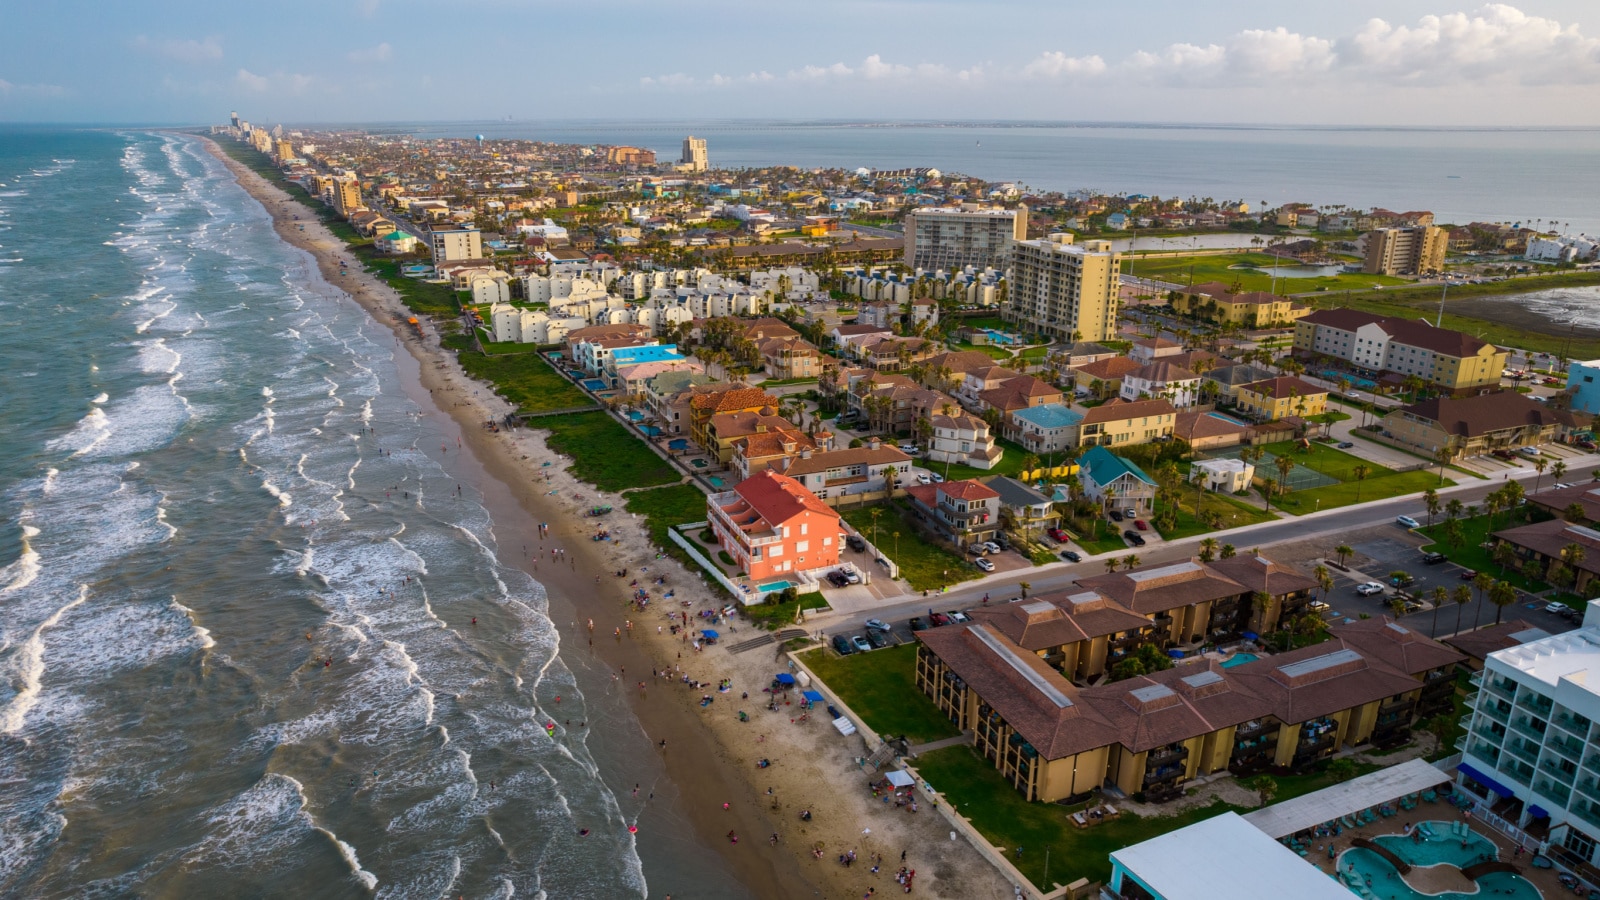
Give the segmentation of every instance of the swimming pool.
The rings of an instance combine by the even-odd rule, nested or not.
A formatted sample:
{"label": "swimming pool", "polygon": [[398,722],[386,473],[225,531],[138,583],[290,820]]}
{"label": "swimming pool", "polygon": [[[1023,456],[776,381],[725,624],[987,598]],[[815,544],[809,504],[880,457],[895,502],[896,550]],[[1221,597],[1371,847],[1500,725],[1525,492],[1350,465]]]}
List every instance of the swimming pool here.
{"label": "swimming pool", "polygon": [[991,329],[984,329],[984,333],[987,335],[988,339],[991,344],[1014,344],[1019,343],[1019,339],[1013,335]]}
{"label": "swimming pool", "polygon": [[720,477],[712,475],[714,476],[708,476],[709,483],[716,487],[722,487],[724,483]]}
{"label": "swimming pool", "polygon": [[762,593],[767,593],[781,591],[787,588],[797,586],[791,582],[786,580],[781,580],[759,585],[758,590]]}
{"label": "swimming pool", "polygon": [[1260,657],[1255,654],[1239,652],[1233,655],[1226,660],[1220,663],[1221,667],[1229,668],[1256,661]]}
{"label": "swimming pool", "polygon": [[1320,374],[1325,378],[1336,383],[1342,378],[1348,380],[1353,387],[1366,390],[1371,390],[1377,386],[1376,382],[1347,373],[1342,373],[1335,370],[1325,370]]}
{"label": "swimming pool", "polygon": [[1247,423],[1233,417],[1213,411],[1206,414],[1212,417],[1227,422],[1234,425],[1243,426],[1247,426]]}
{"label": "swimming pool", "polygon": [[642,412],[635,410],[627,411],[627,418],[631,421],[637,423],[643,421],[645,417]]}
{"label": "swimming pool", "polygon": [[[1339,878],[1359,894],[1358,887],[1370,887],[1370,893],[1362,896],[1394,897],[1398,900],[1463,900],[1485,896],[1508,897],[1514,900],[1542,900],[1542,893],[1522,876],[1506,872],[1486,873],[1478,879],[1474,890],[1425,893],[1408,885],[1391,864],[1379,854],[1365,848],[1351,848],[1339,854]],[[1490,840],[1470,829],[1464,835],[1451,833],[1449,821],[1431,821],[1418,826],[1431,830],[1433,837],[1418,842],[1407,836],[1396,834],[1377,836],[1374,841],[1406,863],[1419,869],[1431,866],[1448,866],[1458,869],[1496,858],[1497,850]]]}
{"label": "swimming pool", "polygon": [[595,378],[586,379],[582,382],[583,386],[592,391],[598,391],[605,390],[607,386],[603,380]]}
{"label": "swimming pool", "polygon": [[668,446],[670,450],[679,451],[688,450],[689,444],[687,439],[676,438],[669,441]]}

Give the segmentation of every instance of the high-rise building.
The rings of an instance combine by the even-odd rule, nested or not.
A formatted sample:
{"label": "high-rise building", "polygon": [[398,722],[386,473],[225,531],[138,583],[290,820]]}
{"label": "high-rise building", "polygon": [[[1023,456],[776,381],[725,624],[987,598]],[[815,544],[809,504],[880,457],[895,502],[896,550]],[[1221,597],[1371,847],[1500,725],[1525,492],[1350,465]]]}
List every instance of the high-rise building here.
{"label": "high-rise building", "polygon": [[685,167],[690,171],[698,172],[705,171],[708,167],[707,140],[688,136],[683,141],[680,165]]}
{"label": "high-rise building", "polygon": [[360,193],[360,184],[358,179],[346,176],[335,179],[331,189],[332,205],[339,214],[347,218],[355,212],[365,208]]}
{"label": "high-rise building", "polygon": [[960,207],[938,207],[914,210],[907,217],[905,232],[905,265],[911,269],[959,271],[966,266],[1004,270],[1009,263],[1013,245],[1026,238],[1027,209],[1024,205],[1013,209],[981,208],[974,204],[965,204]]}
{"label": "high-rise building", "polygon": [[293,146],[290,141],[283,139],[276,140],[274,151],[275,161],[280,164],[295,158],[295,154]]}
{"label": "high-rise building", "polygon": [[651,150],[626,146],[618,146],[607,149],[607,163],[630,166],[653,166],[656,162],[655,153]]}
{"label": "high-rise building", "polygon": [[1363,272],[1370,274],[1397,275],[1418,275],[1443,271],[1448,234],[1444,228],[1436,226],[1385,228],[1373,230],[1366,235],[1366,252]]}
{"label": "high-rise building", "polygon": [[1116,338],[1120,263],[1120,254],[1112,251],[1110,241],[1091,241],[1076,246],[1072,234],[1056,233],[1045,239],[1016,241],[1011,251],[1011,269],[1008,276],[1007,301],[1002,308],[1002,317],[1059,340],[1100,342]]}
{"label": "high-rise building", "polygon": [[442,225],[432,229],[430,233],[430,242],[433,264],[437,266],[444,263],[461,260],[482,258],[481,238],[479,230],[474,226]]}
{"label": "high-rise building", "polygon": [[234,111],[230,113],[230,119],[232,127],[236,129],[241,128],[241,121],[237,112]]}

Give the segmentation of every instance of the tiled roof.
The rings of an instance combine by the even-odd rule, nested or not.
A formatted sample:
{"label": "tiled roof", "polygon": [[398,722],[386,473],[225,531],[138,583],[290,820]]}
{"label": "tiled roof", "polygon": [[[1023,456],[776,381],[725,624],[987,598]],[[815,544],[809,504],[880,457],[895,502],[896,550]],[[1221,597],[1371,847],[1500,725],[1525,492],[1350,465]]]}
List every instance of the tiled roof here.
{"label": "tiled roof", "polygon": [[840,516],[794,479],[767,469],[737,484],[734,490],[762,519],[774,526],[780,526],[803,512],[810,512],[837,520]]}
{"label": "tiled roof", "polygon": [[1134,401],[1115,398],[1088,410],[1084,417],[1082,424],[1094,424],[1121,421],[1134,418],[1175,414],[1175,409],[1169,401],[1163,398]]}
{"label": "tiled roof", "polygon": [[1398,670],[1414,677],[1431,670],[1453,665],[1462,660],[1462,654],[1386,616],[1334,625],[1330,630],[1335,637]]}
{"label": "tiled roof", "polygon": [[1024,601],[974,609],[971,615],[1003,633],[1015,643],[1031,652],[1049,649],[1096,637],[1149,628],[1150,621],[1118,603],[1090,590],[1072,588],[1033,596]]}
{"label": "tiled roof", "polygon": [[1231,422],[1205,412],[1190,411],[1177,413],[1175,417],[1174,432],[1176,437],[1192,442],[1198,439],[1235,434],[1246,434],[1249,430],[1248,426]]}
{"label": "tiled roof", "polygon": [[1239,386],[1240,391],[1248,391],[1273,399],[1282,399],[1294,396],[1303,398],[1327,394],[1329,389],[1311,383],[1295,376],[1279,376]]}
{"label": "tiled roof", "polygon": [[1159,359],[1125,376],[1163,384],[1177,382],[1198,380],[1199,375],[1189,370],[1164,359]]}
{"label": "tiled roof", "polygon": [[770,396],[762,389],[751,387],[744,387],[720,392],[698,394],[691,398],[691,407],[698,410],[729,411],[757,408],[777,402],[778,398]]}
{"label": "tiled roof", "polygon": [[1147,566],[1128,571],[1078,578],[1075,583],[1105,595],[1141,614],[1152,615],[1206,601],[1238,596],[1250,591],[1244,586],[1197,561],[1189,560],[1176,563]]}
{"label": "tiled roof", "polygon": [[936,486],[941,494],[957,499],[965,500],[970,502],[997,498],[1001,496],[993,489],[975,480],[961,480],[942,483]]}
{"label": "tiled roof", "polygon": [[929,358],[926,363],[929,368],[947,368],[956,376],[980,369],[993,367],[993,359],[980,351],[959,351],[939,354]]}
{"label": "tiled roof", "polygon": [[1050,403],[1019,410],[1012,413],[1014,418],[1026,421],[1041,428],[1050,428],[1071,427],[1082,421],[1084,415],[1061,403]]}
{"label": "tiled roof", "polygon": [[808,457],[796,457],[784,468],[784,473],[795,477],[823,472],[833,468],[855,465],[877,466],[882,465],[896,465],[910,461],[911,457],[894,447],[885,445],[877,448],[863,447],[813,453]]}
{"label": "tiled roof", "polygon": [[1489,343],[1462,332],[1434,327],[1421,320],[1384,316],[1347,308],[1329,308],[1315,311],[1299,320],[1352,333],[1367,324],[1376,324],[1396,342],[1429,350],[1458,358],[1477,355]]}
{"label": "tiled roof", "polygon": [[1552,409],[1521,394],[1508,391],[1498,391],[1493,393],[1457,398],[1435,398],[1402,408],[1403,412],[1418,418],[1437,422],[1447,434],[1474,437],[1502,429],[1524,427],[1540,428],[1555,424],[1571,426],[1576,421],[1572,413]]}
{"label": "tiled roof", "polygon": [[1483,660],[1488,654],[1504,649],[1548,637],[1549,633],[1521,619],[1516,619],[1442,638],[1442,642],[1453,647],[1471,659]]}
{"label": "tiled roof", "polygon": [[1094,361],[1074,368],[1074,371],[1083,373],[1092,378],[1104,380],[1120,379],[1129,373],[1141,368],[1142,364],[1130,358],[1123,356],[1119,356]]}

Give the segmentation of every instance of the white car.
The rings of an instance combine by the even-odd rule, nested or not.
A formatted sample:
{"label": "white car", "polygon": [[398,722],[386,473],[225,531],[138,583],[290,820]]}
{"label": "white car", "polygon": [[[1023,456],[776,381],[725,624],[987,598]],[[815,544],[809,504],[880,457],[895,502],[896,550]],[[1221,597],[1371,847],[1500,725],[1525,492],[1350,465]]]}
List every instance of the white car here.
{"label": "white car", "polygon": [[917,479],[920,484],[927,485],[932,482],[932,477],[926,472],[916,474]]}
{"label": "white car", "polygon": [[1517,452],[1529,458],[1538,458],[1541,454],[1537,447],[1525,446],[1520,448],[1519,448]]}
{"label": "white car", "polygon": [[1327,610],[1330,608],[1329,604],[1322,601],[1312,601],[1306,605],[1308,609],[1314,612],[1322,612]]}
{"label": "white car", "polygon": [[982,557],[978,557],[975,561],[976,566],[985,572],[993,572],[995,568],[995,564],[987,558]]}
{"label": "white car", "polygon": [[1382,584],[1375,582],[1368,582],[1357,586],[1355,592],[1361,596],[1366,596],[1383,593],[1385,589]]}
{"label": "white car", "polygon": [[992,541],[984,542],[983,546],[987,552],[993,554],[1002,552],[1001,546]]}
{"label": "white car", "polygon": [[1415,529],[1420,527],[1420,523],[1412,517],[1402,515],[1396,517],[1396,522],[1401,526],[1408,529]]}

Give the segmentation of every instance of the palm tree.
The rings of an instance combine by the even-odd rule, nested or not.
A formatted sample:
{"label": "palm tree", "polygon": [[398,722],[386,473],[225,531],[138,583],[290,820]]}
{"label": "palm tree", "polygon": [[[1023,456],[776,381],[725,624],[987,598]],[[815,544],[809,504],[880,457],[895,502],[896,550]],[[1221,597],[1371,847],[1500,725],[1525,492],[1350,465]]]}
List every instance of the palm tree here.
{"label": "palm tree", "polygon": [[1293,460],[1287,457],[1279,456],[1274,459],[1274,465],[1280,474],[1279,483],[1281,485],[1287,486],[1288,482],[1288,477],[1293,470],[1295,464]]}
{"label": "palm tree", "polygon": [[1453,454],[1448,445],[1437,449],[1434,453],[1434,460],[1439,464],[1439,482],[1442,486],[1444,482],[1444,469],[1450,463],[1453,458]]}
{"label": "palm tree", "polygon": [[1141,565],[1142,561],[1137,554],[1130,554],[1122,559],[1124,570],[1131,570]]}
{"label": "palm tree", "polygon": [[1207,537],[1200,542],[1200,553],[1197,555],[1201,562],[1210,563],[1216,558],[1216,551],[1219,543],[1215,538]]}
{"label": "palm tree", "polygon": [[1353,555],[1353,548],[1347,545],[1341,544],[1334,549],[1340,565],[1344,565],[1347,558]]}
{"label": "palm tree", "polygon": [[1587,516],[1586,510],[1581,503],[1575,502],[1563,509],[1562,513],[1562,517],[1569,522],[1576,523],[1581,523]]}
{"label": "palm tree", "polygon": [[1223,559],[1227,559],[1235,557],[1237,552],[1235,547],[1229,543],[1224,543],[1219,552],[1219,558]]}
{"label": "palm tree", "polygon": [[1362,487],[1362,483],[1368,475],[1370,471],[1367,465],[1359,464],[1352,468],[1351,473],[1356,480],[1357,484],[1357,490],[1356,503],[1359,504]]}
{"label": "palm tree", "polygon": [[1477,572],[1471,583],[1471,587],[1478,592],[1479,605],[1475,607],[1474,629],[1478,628],[1479,616],[1489,591],[1493,588],[1494,580],[1485,572]]}
{"label": "palm tree", "polygon": [[1270,512],[1270,505],[1273,494],[1277,489],[1279,484],[1277,479],[1271,477],[1267,477],[1263,479],[1262,493],[1264,498],[1264,511]]}
{"label": "palm tree", "polygon": [[1019,475],[1026,480],[1027,473],[1031,473],[1038,468],[1040,460],[1038,456],[1030,452],[1023,456],[1021,462],[1021,471]]}
{"label": "palm tree", "polygon": [[1462,517],[1466,506],[1458,499],[1452,498],[1446,505],[1445,509],[1447,520],[1453,522]]}
{"label": "palm tree", "polygon": [[1319,564],[1314,569],[1313,574],[1322,592],[1322,598],[1324,601],[1334,586],[1334,581],[1327,567]]}
{"label": "palm tree", "polygon": [[1449,594],[1448,589],[1442,586],[1437,586],[1432,590],[1434,616],[1430,636],[1437,636],[1437,620],[1440,607],[1448,600]]}
{"label": "palm tree", "polygon": [[1578,565],[1583,561],[1586,552],[1584,547],[1576,543],[1571,543],[1562,548],[1561,555],[1567,566],[1576,574]]}
{"label": "palm tree", "polygon": [[1558,483],[1569,468],[1564,460],[1557,460],[1551,467],[1552,476]]}
{"label": "palm tree", "polygon": [[1541,455],[1533,461],[1538,474],[1536,478],[1536,485],[1533,493],[1538,493],[1540,481],[1542,481],[1542,476],[1549,463],[1547,458]]}
{"label": "palm tree", "polygon": [[871,521],[872,527],[873,542],[876,546],[876,537],[879,517],[883,514],[883,510],[881,507],[870,510],[868,514]]}
{"label": "palm tree", "polygon": [[1019,588],[1022,596],[1025,600],[1031,587],[1031,583],[1025,581],[1023,582],[1019,582]]}
{"label": "palm tree", "polygon": [[1456,628],[1456,633],[1461,632],[1460,623],[1463,607],[1471,601],[1471,590],[1468,586],[1463,584],[1456,587],[1453,592],[1452,597],[1458,609]]}
{"label": "palm tree", "polygon": [[1107,558],[1103,563],[1108,574],[1113,573],[1119,568],[1120,560],[1113,558]]}
{"label": "palm tree", "polygon": [[1494,604],[1494,623],[1499,626],[1501,614],[1505,612],[1506,608],[1517,601],[1517,589],[1511,586],[1511,582],[1503,581],[1497,581],[1489,591],[1489,602]]}

